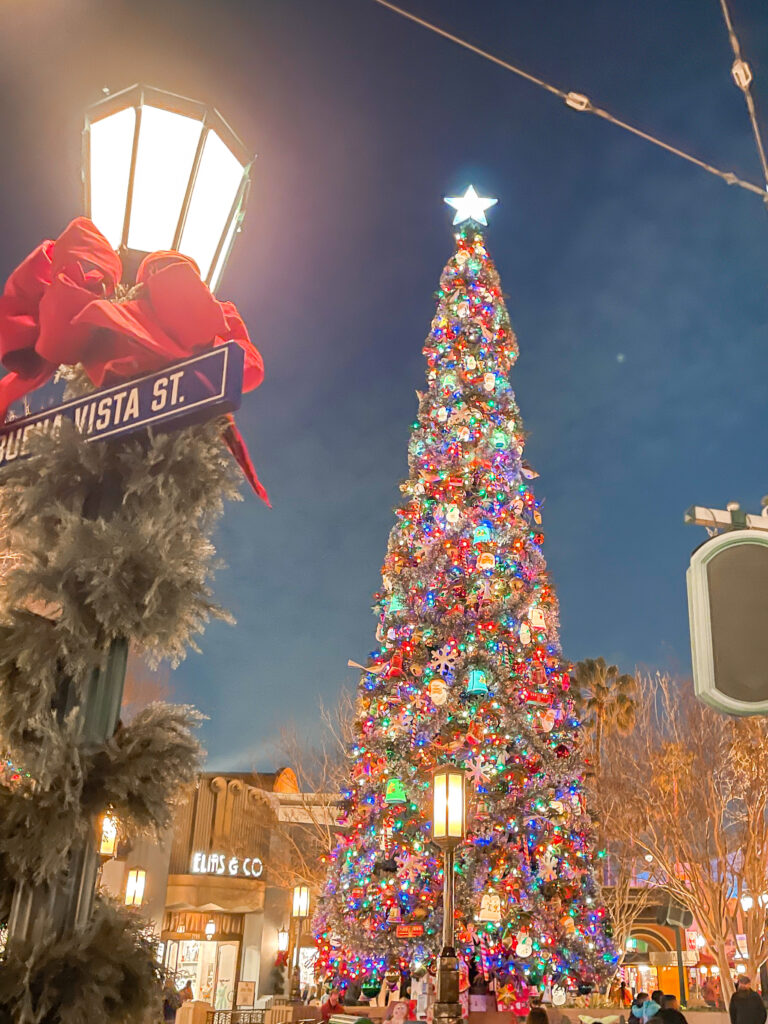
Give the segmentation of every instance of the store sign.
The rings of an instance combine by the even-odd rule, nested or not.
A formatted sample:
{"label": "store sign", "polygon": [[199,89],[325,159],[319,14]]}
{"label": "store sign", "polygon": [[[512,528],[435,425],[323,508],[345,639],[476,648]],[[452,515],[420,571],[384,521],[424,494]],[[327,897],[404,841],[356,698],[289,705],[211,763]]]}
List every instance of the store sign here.
{"label": "store sign", "polygon": [[210,852],[198,851],[192,854],[191,873],[196,874],[251,878],[255,879],[260,878],[263,872],[263,861],[257,857],[240,858],[217,852]]}
{"label": "store sign", "polygon": [[396,931],[396,938],[414,938],[421,937],[424,933],[424,926],[421,924],[402,924],[397,926]]}
{"label": "store sign", "polygon": [[63,420],[70,420],[88,441],[122,436],[151,427],[158,430],[173,429],[238,409],[241,400],[244,351],[236,342],[228,342],[192,358],[171,365],[158,372],[97,391],[38,413],[20,418],[0,426],[0,467],[29,455],[29,441],[36,435],[53,438],[58,434]]}

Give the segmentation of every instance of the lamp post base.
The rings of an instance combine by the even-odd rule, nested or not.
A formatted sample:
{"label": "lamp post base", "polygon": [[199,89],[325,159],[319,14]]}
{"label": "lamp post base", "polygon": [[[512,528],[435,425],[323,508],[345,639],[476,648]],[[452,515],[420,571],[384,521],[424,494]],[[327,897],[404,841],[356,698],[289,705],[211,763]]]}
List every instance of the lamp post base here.
{"label": "lamp post base", "polygon": [[437,970],[436,1001],[434,1005],[433,1016],[434,1024],[459,1024],[462,1020],[462,1012],[459,997],[459,968],[454,949],[448,947],[444,947],[438,959]]}

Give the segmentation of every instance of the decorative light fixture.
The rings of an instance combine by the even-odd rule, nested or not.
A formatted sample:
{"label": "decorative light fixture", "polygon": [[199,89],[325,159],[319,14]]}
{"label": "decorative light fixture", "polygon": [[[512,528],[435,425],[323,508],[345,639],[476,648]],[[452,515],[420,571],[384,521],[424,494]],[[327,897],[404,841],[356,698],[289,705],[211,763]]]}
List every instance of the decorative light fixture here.
{"label": "decorative light fixture", "polygon": [[768,892],[762,892],[758,898],[758,900],[761,906],[764,907],[768,905]]}
{"label": "decorative light fixture", "polygon": [[134,868],[129,871],[126,885],[125,898],[125,905],[130,906],[137,907],[142,905],[144,896],[146,881],[146,871],[141,868]]}
{"label": "decorative light fixture", "polygon": [[697,948],[703,948],[706,944],[706,940],[703,935],[697,934],[695,942]]}
{"label": "decorative light fixture", "polygon": [[441,845],[456,846],[465,836],[465,790],[464,771],[453,765],[446,765],[434,771],[433,780],[433,837],[435,842]]}
{"label": "decorative light fixture", "polygon": [[115,855],[117,843],[117,821],[112,817],[108,815],[104,815],[101,826],[101,835],[99,849],[99,856],[105,861],[111,859]]}
{"label": "decorative light fixture", "polygon": [[749,891],[745,890],[740,897],[740,903],[742,910],[746,913],[752,909],[755,901],[752,895]]}
{"label": "decorative light fixture", "polygon": [[289,945],[289,930],[282,926],[277,932],[277,948],[279,952],[287,952]]}
{"label": "decorative light fixture", "polygon": [[736,971],[738,974],[742,974],[746,973],[746,967],[744,964],[740,963],[736,965]]}
{"label": "decorative light fixture", "polygon": [[653,862],[654,858],[653,854],[647,853],[644,857],[645,861],[649,864]]}
{"label": "decorative light fixture", "polygon": [[216,925],[213,917],[207,921],[204,931],[206,940],[210,941],[214,938],[216,931]]}
{"label": "decorative light fixture", "polygon": [[293,888],[292,917],[300,919],[304,919],[309,916],[310,896],[309,886],[304,885],[298,885]]}
{"label": "decorative light fixture", "polygon": [[240,139],[216,110],[196,101],[137,84],[96,103],[87,110],[84,131],[83,174],[85,211],[134,273],[143,255],[159,250],[176,250],[194,259],[205,282],[215,291],[243,216],[250,181],[251,157]]}

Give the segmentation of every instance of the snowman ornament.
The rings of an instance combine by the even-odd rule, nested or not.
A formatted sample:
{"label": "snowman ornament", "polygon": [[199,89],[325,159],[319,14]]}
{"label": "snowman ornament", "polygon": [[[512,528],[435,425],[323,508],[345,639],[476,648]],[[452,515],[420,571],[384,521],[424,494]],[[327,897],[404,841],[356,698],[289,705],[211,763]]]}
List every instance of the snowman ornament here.
{"label": "snowman ornament", "polygon": [[526,930],[520,930],[516,936],[516,957],[522,959],[530,957],[533,951],[532,940],[529,934]]}

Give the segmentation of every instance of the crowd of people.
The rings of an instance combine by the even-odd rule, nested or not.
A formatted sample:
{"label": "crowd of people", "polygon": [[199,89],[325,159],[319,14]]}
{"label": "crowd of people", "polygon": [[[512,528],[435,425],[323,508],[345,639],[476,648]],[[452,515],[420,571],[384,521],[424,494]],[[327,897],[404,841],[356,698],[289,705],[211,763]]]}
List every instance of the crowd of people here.
{"label": "crowd of people", "polygon": [[[641,991],[633,998],[629,988],[622,981],[613,994],[620,1006],[629,1009],[627,1024],[688,1024],[676,995],[655,990],[650,994]],[[767,1013],[763,998],[751,986],[751,979],[745,975],[740,975],[737,987],[729,1003],[730,1024],[766,1024]],[[345,1011],[346,1007],[355,1006],[365,1002],[358,987],[351,986],[345,993],[333,988],[319,1007],[318,1015],[322,1024],[329,1024],[330,1018]],[[194,997],[190,981],[178,991],[169,978],[163,990],[163,1024],[175,1021],[177,1011],[185,1001]],[[383,1019],[384,1024],[403,1024],[415,1018],[415,1007],[407,1000],[395,999],[388,1004]],[[525,1024],[566,1024],[567,1016],[555,1010],[547,1011],[540,1001],[533,1001],[528,1010]],[[431,1024],[431,1005],[426,1014],[427,1024]]]}

